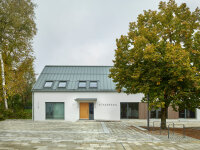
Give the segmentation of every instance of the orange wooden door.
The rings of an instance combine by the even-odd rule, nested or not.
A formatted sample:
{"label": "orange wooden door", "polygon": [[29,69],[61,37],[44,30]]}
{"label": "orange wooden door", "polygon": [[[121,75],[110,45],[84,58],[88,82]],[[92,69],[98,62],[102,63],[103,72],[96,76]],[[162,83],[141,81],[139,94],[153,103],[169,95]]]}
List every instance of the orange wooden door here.
{"label": "orange wooden door", "polygon": [[80,119],[89,119],[89,103],[80,103]]}

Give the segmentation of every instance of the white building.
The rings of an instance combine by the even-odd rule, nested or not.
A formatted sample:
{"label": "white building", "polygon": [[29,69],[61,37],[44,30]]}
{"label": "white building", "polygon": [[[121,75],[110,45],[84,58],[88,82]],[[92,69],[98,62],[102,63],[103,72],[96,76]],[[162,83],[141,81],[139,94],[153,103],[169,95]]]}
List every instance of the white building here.
{"label": "white building", "polygon": [[[36,83],[33,88],[33,120],[60,119],[70,121],[76,121],[80,119],[101,120],[109,120],[132,119],[143,119],[147,118],[147,103],[141,103],[142,97],[143,99],[143,94],[136,94],[128,95],[124,93],[118,93],[115,89],[115,83],[108,77],[111,66],[45,66]],[[170,106],[168,113],[168,119],[187,118],[192,118],[200,120],[200,110],[193,112],[185,110],[180,112],[174,112]],[[151,118],[159,118],[160,114],[160,110],[151,111]]]}

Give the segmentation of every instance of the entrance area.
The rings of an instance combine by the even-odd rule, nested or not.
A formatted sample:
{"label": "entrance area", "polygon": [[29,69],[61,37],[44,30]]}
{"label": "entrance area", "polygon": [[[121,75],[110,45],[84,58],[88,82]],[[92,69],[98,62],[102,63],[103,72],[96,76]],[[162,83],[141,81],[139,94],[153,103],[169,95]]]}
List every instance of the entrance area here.
{"label": "entrance area", "polygon": [[94,120],[94,103],[80,103],[80,119],[85,119]]}

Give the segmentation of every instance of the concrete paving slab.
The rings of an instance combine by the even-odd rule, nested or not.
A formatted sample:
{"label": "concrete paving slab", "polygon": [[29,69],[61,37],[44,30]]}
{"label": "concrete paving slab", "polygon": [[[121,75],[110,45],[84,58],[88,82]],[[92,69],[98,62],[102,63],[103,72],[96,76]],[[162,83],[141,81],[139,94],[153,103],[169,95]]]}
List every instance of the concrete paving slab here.
{"label": "concrete paving slab", "polygon": [[82,149],[86,150],[97,149],[121,150],[136,149],[146,150],[153,149],[165,149],[170,150],[189,149],[191,150],[200,148],[200,141],[191,139],[183,141],[182,139],[176,140],[171,139],[167,140],[164,138],[156,136],[156,137],[143,132],[129,127],[131,125],[138,125],[137,120],[116,122],[90,122],[84,121],[78,122],[50,121],[40,121],[34,122],[30,120],[8,120],[0,122],[0,149],[18,149],[23,150],[28,149],[45,150],[45,149],[52,150],[60,149],[61,150],[67,149],[71,150],[76,149]]}

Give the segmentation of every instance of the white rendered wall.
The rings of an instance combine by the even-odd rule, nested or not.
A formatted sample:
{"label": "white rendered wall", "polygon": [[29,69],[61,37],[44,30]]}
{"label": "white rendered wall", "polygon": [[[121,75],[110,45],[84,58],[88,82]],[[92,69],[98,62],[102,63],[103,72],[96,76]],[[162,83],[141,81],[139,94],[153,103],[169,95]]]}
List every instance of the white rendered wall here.
{"label": "white rendered wall", "polygon": [[200,109],[196,109],[196,113],[197,117],[196,116],[197,120],[200,120]]}
{"label": "white rendered wall", "polygon": [[143,98],[143,94],[139,94],[127,95],[125,93],[107,92],[34,92],[34,120],[45,120],[45,102],[64,102],[65,110],[65,120],[70,121],[75,121],[79,120],[79,103],[74,99],[79,98],[97,98],[97,102],[95,103],[94,104],[94,119],[97,120],[120,120],[120,102],[141,102],[142,98]]}

